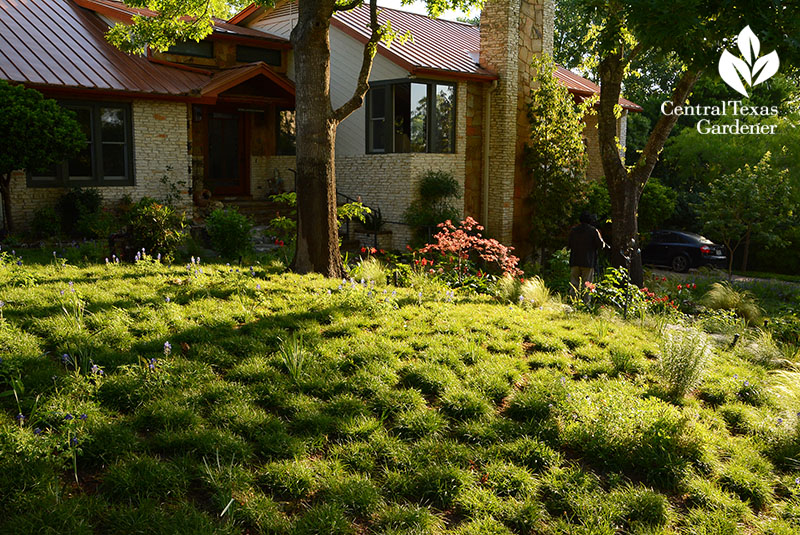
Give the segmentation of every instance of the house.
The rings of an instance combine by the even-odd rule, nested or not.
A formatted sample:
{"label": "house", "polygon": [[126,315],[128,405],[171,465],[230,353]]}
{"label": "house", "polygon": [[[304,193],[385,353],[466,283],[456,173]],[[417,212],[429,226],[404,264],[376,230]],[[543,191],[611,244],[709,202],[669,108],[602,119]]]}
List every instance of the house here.
{"label": "house", "polygon": [[[228,21],[216,20],[213,34],[200,42],[180,43],[165,53],[148,52],[146,58],[121,54],[102,38],[108,26],[148,11],[130,8],[115,0],[0,0],[0,77],[35,88],[75,109],[89,136],[86,153],[54,170],[16,172],[12,188],[15,220],[23,227],[38,208],[54,202],[67,186],[97,186],[105,198],[157,196],[169,181],[188,185],[182,201],[187,210],[205,189],[225,202],[265,199],[280,183],[290,189],[293,184],[293,59],[289,36],[298,12],[295,1],[281,0],[272,9],[251,5]],[[463,188],[463,212],[485,223],[490,234],[525,251],[531,202],[521,160],[525,136],[525,100],[531,87],[530,63],[535,54],[552,51],[553,0],[498,0],[486,3],[480,27],[382,8],[379,21],[390,20],[395,31],[412,33],[412,40],[378,46],[365,105],[338,126],[336,145],[337,191],[380,209],[394,235],[394,246],[402,246],[410,235],[401,223],[403,211],[414,198],[415,183],[426,170],[449,170]],[[367,31],[368,9],[364,6],[336,14],[331,24],[331,93],[334,107],[348,99],[354,89]],[[562,68],[556,73],[577,99],[599,92],[598,86]],[[593,118],[588,116],[586,133],[591,175],[602,175]],[[642,109],[623,98],[619,134],[624,145],[627,112]]]}

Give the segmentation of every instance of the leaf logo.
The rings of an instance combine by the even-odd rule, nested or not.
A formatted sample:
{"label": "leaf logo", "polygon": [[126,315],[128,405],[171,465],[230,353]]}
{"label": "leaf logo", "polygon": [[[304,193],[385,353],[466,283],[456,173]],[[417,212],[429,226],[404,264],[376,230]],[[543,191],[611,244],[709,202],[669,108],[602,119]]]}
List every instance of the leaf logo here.
{"label": "leaf logo", "polygon": [[744,59],[735,56],[726,50],[724,50],[719,62],[719,73],[723,80],[732,88],[744,96],[750,97],[743,82],[750,86],[755,86],[771,78],[778,70],[780,63],[777,53],[773,51],[769,54],[759,57],[760,49],[760,41],[748,25],[740,33],[737,37],[737,45]]}

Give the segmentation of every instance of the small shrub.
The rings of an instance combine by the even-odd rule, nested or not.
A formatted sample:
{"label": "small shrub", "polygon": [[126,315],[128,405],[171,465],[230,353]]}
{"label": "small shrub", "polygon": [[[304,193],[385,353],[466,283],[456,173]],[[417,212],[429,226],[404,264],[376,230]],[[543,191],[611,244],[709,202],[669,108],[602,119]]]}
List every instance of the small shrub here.
{"label": "small shrub", "polygon": [[101,196],[97,189],[86,189],[76,188],[71,190],[58,200],[57,209],[61,224],[61,230],[68,236],[72,238],[90,238],[95,236],[90,227],[91,222],[100,214]]}
{"label": "small shrub", "polygon": [[212,248],[219,252],[224,257],[233,258],[248,254],[252,250],[251,231],[253,227],[253,223],[251,219],[240,213],[234,208],[215,209],[206,220],[206,228],[209,235]]}
{"label": "small shrub", "polygon": [[185,219],[184,215],[167,206],[158,203],[149,198],[144,198],[133,206],[129,214],[129,232],[132,243],[137,250],[145,249],[147,253],[152,256],[159,255],[168,260],[172,258],[184,238]]}
{"label": "small shrub", "polygon": [[429,171],[421,178],[417,187],[418,198],[409,205],[403,216],[404,221],[412,227],[415,240],[419,243],[424,243],[438,224],[448,220],[457,220],[459,211],[451,204],[451,199],[456,199],[460,197],[460,186],[451,173],[440,171]]}
{"label": "small shrub", "polygon": [[62,231],[60,214],[52,207],[45,207],[35,211],[31,225],[31,231],[34,238],[41,239],[46,238],[51,239],[59,236]]}
{"label": "small shrub", "polygon": [[762,312],[751,292],[734,289],[728,282],[717,282],[711,285],[711,289],[701,298],[701,304],[711,309],[719,309],[735,311],[737,315],[743,318],[751,325],[755,324],[761,319]]}
{"label": "small shrub", "polygon": [[656,372],[666,384],[669,394],[675,399],[681,398],[699,383],[705,370],[710,350],[707,339],[704,334],[694,330],[675,329],[665,333],[661,346],[660,356],[655,368]]}

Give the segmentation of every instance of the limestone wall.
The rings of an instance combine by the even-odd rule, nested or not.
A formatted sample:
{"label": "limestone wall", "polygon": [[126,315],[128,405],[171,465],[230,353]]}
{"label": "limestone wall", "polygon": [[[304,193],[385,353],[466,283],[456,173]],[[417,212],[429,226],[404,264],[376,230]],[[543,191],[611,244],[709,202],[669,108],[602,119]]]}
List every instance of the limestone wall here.
{"label": "limestone wall", "polygon": [[[128,194],[135,201],[145,196],[163,198],[169,190],[159,180],[167,174],[172,182],[183,181],[179,208],[189,211],[193,205],[188,190],[190,171],[190,162],[187,147],[188,140],[187,105],[183,103],[164,102],[144,100],[134,100],[132,104],[134,171],[134,186],[110,186],[97,188],[106,204],[110,204]],[[42,208],[55,206],[56,202],[69,189],[61,187],[27,187],[25,171],[14,171],[11,182],[12,214],[16,232],[23,233],[29,229],[35,213]]]}

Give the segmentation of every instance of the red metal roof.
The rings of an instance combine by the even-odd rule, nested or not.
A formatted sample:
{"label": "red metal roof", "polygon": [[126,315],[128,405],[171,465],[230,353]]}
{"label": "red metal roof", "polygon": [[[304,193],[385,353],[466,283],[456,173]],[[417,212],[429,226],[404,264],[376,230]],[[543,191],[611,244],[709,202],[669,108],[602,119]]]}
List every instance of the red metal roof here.
{"label": "red metal roof", "polygon": [[[382,24],[390,19],[392,29],[401,35],[410,30],[412,38],[403,43],[396,40],[387,47],[383,43],[379,46],[387,56],[396,58],[397,62],[411,71],[419,69],[474,75],[491,79],[496,78],[496,74],[479,66],[472,57],[480,50],[480,29],[468,24],[440,19],[433,19],[423,15],[381,7],[378,16],[378,22]],[[337,21],[351,32],[355,32],[363,40],[369,39],[369,5],[362,5],[350,11],[336,13],[332,21],[335,26]]]}
{"label": "red metal roof", "polygon": [[197,91],[209,81],[209,76],[202,74],[155,64],[142,57],[124,54],[106,41],[104,36],[107,26],[92,13],[80,8],[70,0],[0,0],[0,77],[10,81],[34,85],[56,86],[69,88],[129,92],[159,95],[185,96]]}
{"label": "red metal roof", "polygon": [[[392,29],[401,35],[410,30],[413,38],[403,43],[395,41],[388,47],[380,43],[378,52],[414,74],[425,75],[435,74],[490,79],[497,78],[496,74],[479,66],[474,60],[480,49],[480,28],[468,24],[441,19],[432,19],[427,16],[380,6],[378,20],[381,24],[390,19]],[[350,11],[335,13],[331,24],[363,42],[369,39],[369,5],[364,4]],[[592,82],[559,66],[556,75],[573,94],[584,96],[599,94],[600,88]],[[245,22],[260,13],[266,13],[270,9],[251,4],[228,21],[235,23]],[[642,111],[641,106],[621,97],[620,104],[623,108],[633,111]]]}
{"label": "red metal roof", "polygon": [[[129,23],[132,15],[154,16],[158,13],[148,9],[130,7],[118,0],[74,0],[82,7],[95,11],[115,20]],[[211,18],[214,25],[214,33],[234,35],[279,42],[289,44],[287,39],[254,29],[235,25],[224,20],[216,18]]]}
{"label": "red metal roof", "polygon": [[[570,92],[583,96],[599,95],[600,91],[600,86],[560,66],[557,66],[556,77],[567,87]],[[643,108],[629,100],[620,97],[619,103],[623,108],[632,111],[641,112]]]}

